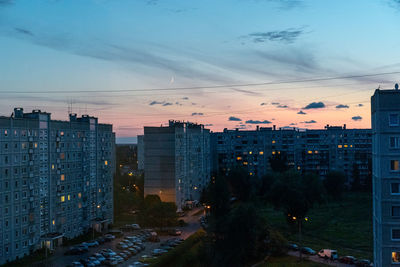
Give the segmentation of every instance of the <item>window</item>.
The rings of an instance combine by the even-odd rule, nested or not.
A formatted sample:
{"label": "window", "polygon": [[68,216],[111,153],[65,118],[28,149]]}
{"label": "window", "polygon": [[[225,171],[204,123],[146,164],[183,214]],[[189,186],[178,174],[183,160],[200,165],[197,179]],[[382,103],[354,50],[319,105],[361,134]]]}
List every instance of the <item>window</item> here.
{"label": "window", "polygon": [[78,197],[81,198],[81,193],[78,193]]}
{"label": "window", "polygon": [[392,206],[392,217],[400,217],[400,206]]}
{"label": "window", "polygon": [[108,165],[108,161],[107,160],[103,163],[107,166]]}
{"label": "window", "polygon": [[400,240],[400,229],[392,229],[392,240]]}
{"label": "window", "polygon": [[391,183],[391,194],[400,194],[400,183]]}
{"label": "window", "polygon": [[400,263],[400,253],[399,251],[396,251],[392,252],[392,263]]}
{"label": "window", "polygon": [[397,126],[399,125],[398,114],[390,114],[389,117],[389,126]]}
{"label": "window", "polygon": [[259,154],[262,155],[265,153],[262,151],[260,151]]}
{"label": "window", "polygon": [[70,195],[69,196],[68,194],[67,199],[70,200]]}
{"label": "window", "polygon": [[390,170],[393,171],[400,171],[400,167],[399,160],[391,160],[391,166]]}
{"label": "window", "polygon": [[390,137],[390,148],[400,148],[400,137]]}
{"label": "window", "polygon": [[62,181],[66,180],[65,179],[65,175],[63,174],[61,174],[60,179]]}
{"label": "window", "polygon": [[8,130],[5,130],[4,132],[4,136],[8,136]]}
{"label": "window", "polygon": [[60,202],[65,202],[65,196],[61,196],[60,200],[62,201]]}

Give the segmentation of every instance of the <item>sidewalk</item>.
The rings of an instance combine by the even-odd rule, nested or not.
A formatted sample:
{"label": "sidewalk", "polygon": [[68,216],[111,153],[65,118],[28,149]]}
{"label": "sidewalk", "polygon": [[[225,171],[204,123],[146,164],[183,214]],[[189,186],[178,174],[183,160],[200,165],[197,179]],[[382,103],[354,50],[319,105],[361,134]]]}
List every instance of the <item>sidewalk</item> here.
{"label": "sidewalk", "polygon": [[[355,265],[344,264],[337,261],[333,261],[324,259],[319,257],[316,255],[310,255],[302,254],[302,257],[307,260],[315,262],[320,263],[327,265],[339,267],[354,267]],[[297,251],[288,251],[288,255],[296,257],[299,257],[299,252]]]}

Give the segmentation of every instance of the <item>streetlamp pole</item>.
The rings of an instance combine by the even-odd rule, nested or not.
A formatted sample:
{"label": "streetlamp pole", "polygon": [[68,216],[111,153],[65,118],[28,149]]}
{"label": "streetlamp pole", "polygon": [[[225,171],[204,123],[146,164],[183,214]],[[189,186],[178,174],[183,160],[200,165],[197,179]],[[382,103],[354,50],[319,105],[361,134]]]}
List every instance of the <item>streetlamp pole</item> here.
{"label": "streetlamp pole", "polygon": [[301,228],[302,220],[300,219],[298,220],[299,232],[299,256],[301,262],[302,260],[302,245],[301,232]]}

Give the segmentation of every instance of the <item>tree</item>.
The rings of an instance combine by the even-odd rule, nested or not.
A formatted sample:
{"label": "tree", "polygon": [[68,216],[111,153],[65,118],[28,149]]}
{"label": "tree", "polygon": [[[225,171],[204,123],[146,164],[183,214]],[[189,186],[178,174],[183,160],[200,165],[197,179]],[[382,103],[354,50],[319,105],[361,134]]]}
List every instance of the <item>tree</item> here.
{"label": "tree", "polygon": [[289,170],[289,167],[287,163],[287,158],[285,154],[283,153],[277,153],[279,154],[272,155],[269,159],[270,166],[273,172],[276,172],[281,173],[286,171]]}
{"label": "tree", "polygon": [[162,202],[158,195],[147,195],[144,199],[141,213],[139,218],[142,224],[150,226],[159,227],[161,228],[169,226],[173,226],[177,224],[177,219],[178,217],[176,212],[177,208],[175,204],[167,202]]}
{"label": "tree", "polygon": [[247,171],[243,168],[236,168],[232,170],[231,170],[227,176],[227,180],[230,186],[231,191],[233,196],[235,196],[238,200],[243,201],[248,201],[251,196],[253,192],[253,188],[254,184],[253,179],[254,181],[253,176],[250,176]]}
{"label": "tree", "polygon": [[327,175],[323,182],[325,188],[328,194],[335,199],[340,199],[345,189],[345,185],[346,179],[344,173],[336,171],[332,171],[327,174]]}
{"label": "tree", "polygon": [[351,190],[354,191],[360,191],[361,189],[360,173],[359,170],[358,166],[355,162],[353,165],[352,176]]}
{"label": "tree", "polygon": [[275,177],[272,173],[268,173],[263,176],[262,176],[260,180],[260,184],[258,188],[258,194],[261,196],[267,196],[271,189],[275,179]]}

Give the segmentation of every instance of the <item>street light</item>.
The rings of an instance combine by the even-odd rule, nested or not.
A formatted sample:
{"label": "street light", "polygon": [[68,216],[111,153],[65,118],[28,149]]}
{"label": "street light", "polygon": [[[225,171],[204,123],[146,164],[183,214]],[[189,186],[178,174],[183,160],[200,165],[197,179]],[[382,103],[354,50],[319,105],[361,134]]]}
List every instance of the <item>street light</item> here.
{"label": "street light", "polygon": [[[302,237],[301,233],[302,229],[301,226],[302,228],[302,222],[303,220],[301,219],[296,218],[298,217],[292,216],[292,220],[295,221],[297,221],[299,229],[299,257],[301,261],[302,259],[302,253],[301,251],[302,247],[301,243],[302,241]],[[309,218],[308,217],[304,217],[304,221],[308,222],[309,220]],[[290,214],[287,215],[290,217]]]}

